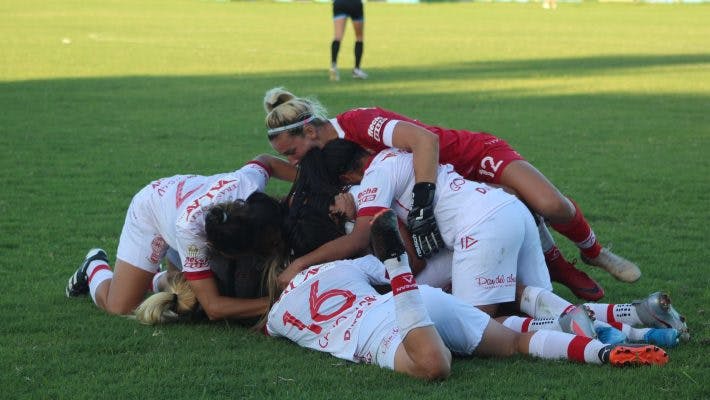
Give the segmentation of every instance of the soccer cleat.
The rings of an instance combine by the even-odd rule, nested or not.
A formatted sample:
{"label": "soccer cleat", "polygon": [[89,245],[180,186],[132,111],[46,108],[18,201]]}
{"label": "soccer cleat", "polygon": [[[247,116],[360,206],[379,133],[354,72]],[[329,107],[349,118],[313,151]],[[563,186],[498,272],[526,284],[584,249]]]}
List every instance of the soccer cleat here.
{"label": "soccer cleat", "polygon": [[654,292],[645,299],[631,301],[639,318],[644,325],[648,327],[661,328],[675,328],[680,334],[680,338],[686,341],[690,339],[689,331],[687,326],[685,317],[677,312],[672,305],[670,297],[666,293],[660,292]]}
{"label": "soccer cleat", "polygon": [[599,356],[602,362],[621,367],[635,365],[664,365],[668,362],[669,358],[667,354],[663,349],[653,345],[642,345],[644,344],[634,345],[625,344],[621,345],[611,345],[602,349]]}
{"label": "soccer cleat", "polygon": [[570,263],[562,257],[560,257],[548,263],[548,269],[552,280],[560,283],[570,289],[575,296],[581,299],[589,301],[597,301],[603,297],[605,293],[602,287],[594,280],[585,273],[575,267],[574,262]]}
{"label": "soccer cleat", "polygon": [[597,335],[597,340],[605,344],[609,344],[613,345],[625,343],[627,339],[627,337],[624,333],[617,329],[611,326],[596,326],[594,329]]}
{"label": "soccer cleat", "polygon": [[88,252],[83,262],[69,279],[65,291],[67,297],[76,297],[87,294],[89,291],[88,278],[86,272],[91,262],[97,260],[105,261],[108,265],[108,257],[105,251],[99,248],[94,248]]}
{"label": "soccer cleat", "polygon": [[644,341],[647,343],[665,347],[670,348],[676,347],[679,343],[680,337],[680,332],[673,328],[651,328],[644,336]]}
{"label": "soccer cleat", "polygon": [[620,281],[631,283],[637,281],[641,276],[641,271],[637,265],[613,253],[607,248],[602,248],[600,254],[594,258],[588,258],[582,254],[581,257],[586,264],[599,267],[603,269]]}
{"label": "soccer cleat", "polygon": [[352,77],[355,79],[361,79],[363,80],[368,78],[368,74],[363,71],[359,68],[354,68],[352,72]]}
{"label": "soccer cleat", "polygon": [[591,310],[582,304],[577,306],[571,306],[563,312],[558,321],[563,332],[595,339],[597,338],[597,334],[594,328]]}
{"label": "soccer cleat", "polygon": [[398,229],[398,221],[394,212],[390,209],[386,209],[375,215],[371,223],[371,245],[375,256],[382,261],[395,258],[399,259],[405,252],[405,248]]}
{"label": "soccer cleat", "polygon": [[339,76],[339,72],[337,68],[335,67],[331,67],[329,70],[329,77],[330,81],[339,81],[340,77]]}

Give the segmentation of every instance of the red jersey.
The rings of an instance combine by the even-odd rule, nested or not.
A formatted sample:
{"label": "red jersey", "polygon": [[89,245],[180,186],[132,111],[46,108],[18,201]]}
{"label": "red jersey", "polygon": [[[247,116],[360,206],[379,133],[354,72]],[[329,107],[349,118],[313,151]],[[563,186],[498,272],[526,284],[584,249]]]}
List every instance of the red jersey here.
{"label": "red jersey", "polygon": [[488,133],[457,130],[427,125],[421,122],[381,108],[374,107],[353,109],[340,114],[330,121],[337,132],[339,137],[356,143],[373,153],[392,147],[392,136],[394,128],[399,121],[404,121],[417,125],[439,136],[439,163],[444,164],[451,164],[457,172],[468,179],[478,181],[498,183],[503,169],[510,162],[516,160],[523,160],[522,156],[514,150],[503,140]]}

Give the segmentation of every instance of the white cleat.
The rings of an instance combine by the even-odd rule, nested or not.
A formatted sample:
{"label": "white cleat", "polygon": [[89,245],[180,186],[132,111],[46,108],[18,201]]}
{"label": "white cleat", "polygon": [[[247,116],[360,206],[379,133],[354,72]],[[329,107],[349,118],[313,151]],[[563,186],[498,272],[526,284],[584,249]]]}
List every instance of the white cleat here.
{"label": "white cleat", "polygon": [[340,80],[339,73],[338,69],[335,67],[331,67],[329,70],[329,77],[330,81],[334,81],[336,82]]}
{"label": "white cleat", "polygon": [[363,79],[363,80],[368,78],[368,74],[358,68],[354,68],[352,72],[352,77],[355,79]]}
{"label": "white cleat", "polygon": [[603,248],[599,255],[595,258],[588,258],[583,255],[581,257],[586,264],[599,267],[605,270],[618,280],[625,282],[632,283],[638,280],[641,276],[641,272],[638,266],[630,261],[613,253],[608,248]]}
{"label": "white cleat", "polygon": [[645,299],[631,301],[639,318],[644,325],[648,327],[659,328],[672,328],[677,330],[680,334],[680,338],[685,341],[690,339],[689,331],[687,326],[685,317],[676,311],[671,304],[670,297],[666,293],[660,292],[654,292]]}

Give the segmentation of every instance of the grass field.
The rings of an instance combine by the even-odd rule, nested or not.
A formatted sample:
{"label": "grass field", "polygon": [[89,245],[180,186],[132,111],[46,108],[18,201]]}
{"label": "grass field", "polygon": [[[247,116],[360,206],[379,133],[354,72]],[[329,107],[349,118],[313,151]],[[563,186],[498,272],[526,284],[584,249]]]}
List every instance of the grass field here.
{"label": "grass field", "polygon": [[[543,11],[539,4],[466,3],[403,5],[368,3],[364,65],[372,79],[352,82],[347,73],[352,64],[352,32],[349,27],[341,50],[342,81],[336,84],[327,81],[331,28],[329,5],[311,3],[103,0],[6,0],[0,3],[0,256],[0,399],[312,398],[541,398],[710,399],[710,278],[708,240],[710,229],[710,5],[562,4],[556,12]],[[636,285],[619,283],[601,271],[584,268],[606,287],[608,302],[623,302],[662,289],[670,292],[678,308],[687,315],[694,340],[670,351],[671,362],[664,368],[617,369],[517,358],[509,360],[455,360],[450,380],[430,385],[374,367],[350,364],[225,323],[148,327],[100,312],[89,300],[67,300],[62,292],[67,278],[90,247],[103,246],[113,258],[126,208],[133,194],[152,179],[177,173],[211,174],[235,169],[254,155],[271,150],[265,138],[261,100],[266,89],[283,85],[299,95],[316,96],[335,114],[351,107],[380,105],[433,124],[492,132],[506,139],[562,189],[578,201],[602,242],[639,263],[645,275]],[[559,240],[563,253],[576,257],[570,242]],[[285,194],[286,184],[270,184],[271,194]],[[569,290],[559,286],[559,293],[572,300]]]}

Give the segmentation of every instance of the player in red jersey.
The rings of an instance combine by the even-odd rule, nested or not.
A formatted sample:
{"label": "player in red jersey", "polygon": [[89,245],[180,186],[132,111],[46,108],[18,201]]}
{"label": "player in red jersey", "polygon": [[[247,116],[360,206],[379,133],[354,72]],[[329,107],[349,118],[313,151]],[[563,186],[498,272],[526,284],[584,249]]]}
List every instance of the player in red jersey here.
{"label": "player in red jersey", "polygon": [[[635,264],[602,247],[576,203],[564,196],[550,181],[503,140],[487,133],[456,130],[423,124],[419,121],[379,108],[362,108],[349,110],[329,120],[323,106],[315,100],[297,97],[281,88],[273,88],[266,93],[264,101],[269,140],[273,148],[295,164],[313,147],[322,147],[331,140],[342,138],[355,142],[374,154],[390,146],[413,152],[416,183],[412,208],[407,220],[419,256],[428,257],[443,246],[432,209],[438,163],[450,163],[458,173],[470,180],[502,185],[511,190],[545,221],[538,224],[546,260],[552,279],[566,285],[580,298],[594,301],[603,297],[603,289],[585,273],[577,269],[560,254],[545,223],[549,223],[553,228],[574,242],[580,250],[582,259],[588,264],[600,267],[621,281],[634,282],[640,278],[641,272]],[[294,264],[304,266],[321,260],[307,260],[295,259]],[[335,259],[342,255],[335,255],[330,259]]]}

